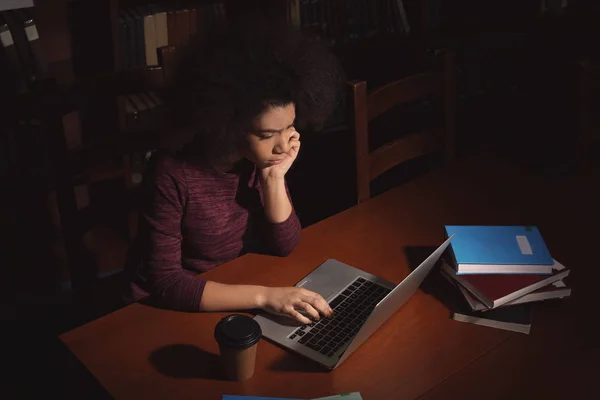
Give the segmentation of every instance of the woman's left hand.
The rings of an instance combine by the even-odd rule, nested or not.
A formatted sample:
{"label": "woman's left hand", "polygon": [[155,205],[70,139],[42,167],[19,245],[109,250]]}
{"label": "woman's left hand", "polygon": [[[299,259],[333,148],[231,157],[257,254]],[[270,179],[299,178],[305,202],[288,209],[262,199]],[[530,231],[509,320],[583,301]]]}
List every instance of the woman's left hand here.
{"label": "woman's left hand", "polygon": [[261,170],[261,175],[263,180],[278,179],[283,179],[288,170],[290,169],[297,156],[299,152],[300,146],[300,135],[296,130],[290,135],[289,144],[290,148],[287,152],[283,154],[283,160],[277,164],[272,165]]}

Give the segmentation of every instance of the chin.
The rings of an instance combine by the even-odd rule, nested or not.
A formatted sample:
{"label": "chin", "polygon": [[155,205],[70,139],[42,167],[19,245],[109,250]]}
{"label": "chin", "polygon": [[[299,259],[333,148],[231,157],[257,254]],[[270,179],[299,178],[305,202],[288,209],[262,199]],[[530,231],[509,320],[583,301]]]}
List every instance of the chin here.
{"label": "chin", "polygon": [[248,158],[248,160],[254,164],[258,169],[262,169],[270,167],[278,164],[282,161],[276,162],[271,161],[273,160],[265,159],[259,159],[253,158],[255,159]]}

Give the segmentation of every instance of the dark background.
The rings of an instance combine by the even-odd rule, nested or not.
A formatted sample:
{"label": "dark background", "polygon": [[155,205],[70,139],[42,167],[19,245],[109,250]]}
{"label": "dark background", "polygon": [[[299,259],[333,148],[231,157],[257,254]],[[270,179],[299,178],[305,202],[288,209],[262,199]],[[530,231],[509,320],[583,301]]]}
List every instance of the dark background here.
{"label": "dark background", "polygon": [[[344,66],[348,79],[365,79],[372,88],[421,70],[435,59],[437,49],[451,49],[457,53],[459,86],[457,132],[459,158],[485,147],[528,168],[547,174],[569,174],[576,165],[575,141],[578,131],[580,59],[597,59],[598,4],[594,1],[569,1],[569,6],[558,14],[540,14],[540,0],[477,1],[473,0],[441,0],[426,2],[437,6],[437,17],[424,18],[420,0],[404,0],[412,27],[410,35],[396,33],[365,40],[351,40],[333,47]],[[83,302],[69,290],[64,251],[60,249],[61,230],[56,225],[56,206],[49,200],[58,171],[55,166],[45,123],[21,125],[14,113],[2,113],[0,117],[0,188],[0,251],[3,269],[0,278],[0,329],[5,349],[0,360],[10,372],[2,388],[24,399],[41,393],[83,398],[107,397],[103,390],[57,339],[58,334],[119,308],[117,289],[124,279],[120,271],[127,246],[122,215],[116,212],[87,237],[88,257],[103,272],[93,279]],[[68,87],[93,74],[111,74],[117,68],[111,55],[109,7],[118,7],[118,1],[82,0],[37,0],[35,16],[51,78]],[[354,138],[347,127],[348,114],[343,104],[323,130],[303,132],[303,149],[288,178],[296,209],[305,227],[356,204]],[[395,118],[379,121],[372,131],[400,135],[429,120],[430,107],[420,104],[398,109]],[[373,195],[424,173],[429,164],[419,159],[385,174],[373,184]],[[119,209],[122,180],[118,178],[87,187],[91,203],[114,203]],[[246,2],[276,16],[281,14],[283,1],[266,0]],[[3,108],[29,107],[22,97],[0,89]],[[227,10],[232,14],[244,12],[242,1],[227,1]],[[81,114],[82,135],[92,137],[86,130],[93,112]],[[102,114],[109,128],[116,116]],[[96,15],[91,19],[78,19],[76,15]],[[26,109],[30,116],[37,110]]]}

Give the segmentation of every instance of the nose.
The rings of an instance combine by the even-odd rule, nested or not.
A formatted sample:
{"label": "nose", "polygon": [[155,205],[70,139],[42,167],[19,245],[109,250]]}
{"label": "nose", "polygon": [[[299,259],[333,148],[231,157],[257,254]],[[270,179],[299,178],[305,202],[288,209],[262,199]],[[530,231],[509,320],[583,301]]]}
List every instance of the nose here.
{"label": "nose", "polygon": [[276,144],[273,151],[276,154],[282,154],[287,153],[290,149],[290,134],[286,132],[282,132],[279,136]]}

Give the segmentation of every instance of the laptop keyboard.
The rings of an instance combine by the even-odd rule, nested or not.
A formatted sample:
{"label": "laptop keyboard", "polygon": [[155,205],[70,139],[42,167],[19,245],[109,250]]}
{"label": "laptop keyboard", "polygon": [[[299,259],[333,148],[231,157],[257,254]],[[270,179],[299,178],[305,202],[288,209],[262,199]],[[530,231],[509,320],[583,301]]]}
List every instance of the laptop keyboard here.
{"label": "laptop keyboard", "polygon": [[385,297],[391,290],[360,277],[352,282],[347,288],[329,303],[334,312],[332,319],[322,318],[317,322],[305,325],[295,330],[288,338],[294,340],[326,356],[330,357],[355,336],[377,303]]}

